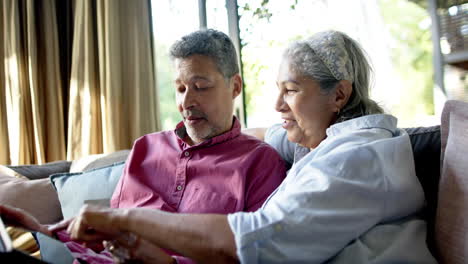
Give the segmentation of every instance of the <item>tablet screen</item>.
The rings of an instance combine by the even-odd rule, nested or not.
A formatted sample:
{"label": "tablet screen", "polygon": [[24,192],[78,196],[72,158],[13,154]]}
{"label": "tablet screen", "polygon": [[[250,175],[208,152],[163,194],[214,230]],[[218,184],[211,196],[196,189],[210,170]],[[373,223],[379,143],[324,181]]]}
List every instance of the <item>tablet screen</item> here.
{"label": "tablet screen", "polygon": [[0,252],[9,252],[13,250],[12,242],[8,234],[5,226],[0,216]]}

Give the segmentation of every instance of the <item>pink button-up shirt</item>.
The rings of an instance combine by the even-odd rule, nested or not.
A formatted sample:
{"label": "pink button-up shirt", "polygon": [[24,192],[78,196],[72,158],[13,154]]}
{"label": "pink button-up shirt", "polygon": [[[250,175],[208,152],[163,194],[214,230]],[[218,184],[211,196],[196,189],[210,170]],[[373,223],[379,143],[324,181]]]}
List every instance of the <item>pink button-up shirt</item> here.
{"label": "pink button-up shirt", "polygon": [[185,135],[185,128],[182,122],[178,124],[175,131],[166,131],[145,135],[136,141],[127,161],[123,174],[117,186],[111,201],[111,207],[118,208],[143,207],[158,209],[170,212],[191,213],[219,213],[226,214],[241,211],[254,211],[260,207],[269,195],[281,183],[285,176],[285,166],[281,158],[274,149],[267,144],[253,137],[241,133],[238,120],[234,119],[232,130],[191,147],[183,141]]}

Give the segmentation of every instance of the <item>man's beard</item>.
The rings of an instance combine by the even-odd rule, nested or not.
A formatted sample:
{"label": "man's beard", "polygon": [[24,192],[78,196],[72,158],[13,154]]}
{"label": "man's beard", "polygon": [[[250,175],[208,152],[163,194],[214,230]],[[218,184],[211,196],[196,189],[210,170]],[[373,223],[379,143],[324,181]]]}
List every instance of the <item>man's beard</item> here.
{"label": "man's beard", "polygon": [[[211,138],[219,134],[220,128],[214,125],[208,120],[208,116],[202,111],[195,108],[190,109],[182,111],[182,115],[184,118],[184,122],[188,136],[195,142],[201,142]],[[199,118],[203,119],[204,124],[200,127],[196,129],[195,126],[191,126],[188,121],[188,117]]]}
{"label": "man's beard", "polygon": [[[215,127],[209,124],[205,124],[204,128],[199,129],[195,129],[195,128],[187,124],[185,124],[187,134],[192,140],[193,141],[197,142],[201,142],[211,138],[217,135],[217,131],[218,131]],[[205,122],[209,122],[206,119]]]}

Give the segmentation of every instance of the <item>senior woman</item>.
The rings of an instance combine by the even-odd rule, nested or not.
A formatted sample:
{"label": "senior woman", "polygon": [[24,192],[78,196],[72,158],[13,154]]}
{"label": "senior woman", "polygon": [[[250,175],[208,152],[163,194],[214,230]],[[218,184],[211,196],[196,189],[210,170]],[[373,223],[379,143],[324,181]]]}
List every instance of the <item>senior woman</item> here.
{"label": "senior woman", "polygon": [[424,195],[415,173],[412,151],[408,134],[396,127],[397,121],[395,117],[383,114],[381,108],[369,98],[370,67],[362,50],[356,42],[341,32],[327,31],[317,34],[306,40],[293,43],[284,53],[277,80],[279,91],[276,107],[284,119],[283,128],[274,127],[266,132],[266,137],[286,160],[290,160],[293,164],[285,180],[258,211],[247,213],[243,212],[226,215],[200,214],[174,214],[139,208],[118,210],[84,207],[78,217],[55,227],[59,228],[66,225],[73,238],[88,242],[107,240],[106,245],[123,263],[127,259],[141,259],[147,262],[169,262],[173,261],[158,247],[174,251],[203,263],[237,261],[244,263],[413,263],[431,263],[436,262],[426,247],[426,224],[416,216],[424,204]]}

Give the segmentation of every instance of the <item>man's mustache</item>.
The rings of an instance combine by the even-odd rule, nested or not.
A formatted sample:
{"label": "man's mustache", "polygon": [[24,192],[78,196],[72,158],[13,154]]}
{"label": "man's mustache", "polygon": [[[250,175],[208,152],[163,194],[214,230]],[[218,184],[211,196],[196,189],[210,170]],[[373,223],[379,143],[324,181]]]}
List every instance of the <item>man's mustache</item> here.
{"label": "man's mustache", "polygon": [[203,112],[197,109],[191,109],[189,110],[184,110],[182,113],[183,116],[186,120],[188,117],[197,118],[202,118],[206,119],[207,117],[207,115]]}

